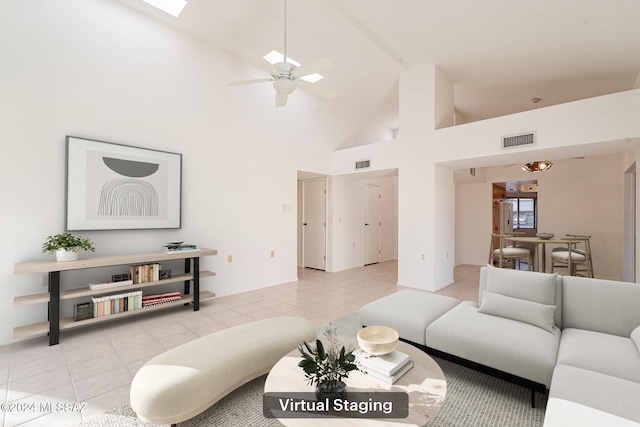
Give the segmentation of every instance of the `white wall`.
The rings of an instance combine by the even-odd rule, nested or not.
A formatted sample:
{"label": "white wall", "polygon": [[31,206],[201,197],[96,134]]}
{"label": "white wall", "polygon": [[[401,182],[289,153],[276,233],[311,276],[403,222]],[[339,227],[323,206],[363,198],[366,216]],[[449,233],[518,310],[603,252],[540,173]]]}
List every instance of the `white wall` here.
{"label": "white wall", "polygon": [[[433,142],[434,162],[458,161],[465,159],[473,159],[474,167],[485,166],[482,162],[489,161],[489,165],[495,165],[495,156],[526,159],[538,153],[560,153],[564,155],[553,158],[567,158],[575,155],[570,148],[591,144],[601,144],[606,145],[608,141],[628,140],[640,137],[640,123],[637,119],[640,111],[640,89],[631,90],[533,110],[437,130]],[[502,150],[500,141],[502,136],[522,133],[531,131],[537,131],[537,143],[533,147],[511,150]],[[606,146],[602,154],[607,153]],[[502,162],[506,164],[513,162]]]}
{"label": "white wall", "polygon": [[491,186],[486,183],[466,182],[458,182],[455,187],[456,195],[456,265],[468,264],[475,265],[483,265],[487,263],[489,251],[489,242],[487,234],[491,232],[492,225]]}
{"label": "white wall", "polygon": [[538,199],[539,213],[539,230],[552,232],[559,236],[569,233],[592,235],[591,244],[595,273],[597,277],[618,280],[623,280],[624,218],[624,184],[625,160],[623,155],[588,157],[584,159],[568,159],[555,162],[553,168],[538,175],[539,195]]}
{"label": "white wall", "polygon": [[[388,138],[388,132],[360,116],[300,91],[291,96],[287,108],[273,108],[274,91],[269,84],[230,88],[224,83],[245,78],[254,72],[253,66],[110,0],[75,1],[3,0],[0,4],[0,183],[3,204],[0,213],[3,240],[11,245],[0,245],[0,344],[12,341],[12,327],[46,320],[46,304],[13,308],[13,296],[44,291],[39,275],[13,276],[14,262],[52,259],[39,251],[46,236],[63,231],[65,194],[65,134],[183,154],[183,226],[181,230],[99,231],[79,233],[94,240],[98,255],[155,251],[167,240],[183,240],[219,250],[219,256],[203,259],[202,267],[216,271],[217,276],[202,280],[202,287],[220,296],[279,283],[296,280],[297,170],[331,173],[332,151],[354,135],[372,142]],[[282,205],[293,206],[291,212],[283,212]],[[233,263],[226,263],[227,255],[233,255]]]}

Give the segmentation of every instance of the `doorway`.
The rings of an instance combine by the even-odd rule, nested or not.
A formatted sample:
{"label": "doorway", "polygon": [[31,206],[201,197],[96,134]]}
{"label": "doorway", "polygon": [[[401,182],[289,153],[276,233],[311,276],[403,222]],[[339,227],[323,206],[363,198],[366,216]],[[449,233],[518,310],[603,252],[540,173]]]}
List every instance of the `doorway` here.
{"label": "doorway", "polygon": [[636,190],[636,165],[635,162],[626,171],[624,177],[624,253],[623,280],[627,282],[636,282]]}
{"label": "doorway", "polygon": [[[493,183],[493,220],[492,233],[517,232],[521,234],[534,236],[537,232],[538,218],[538,185],[537,180],[528,180],[524,181],[513,181]],[[510,218],[507,218],[495,207],[500,205],[497,201],[507,202],[511,205],[510,211]]]}
{"label": "doorway", "polygon": [[302,215],[302,250],[303,267],[326,271],[326,242],[327,238],[326,234],[327,202],[327,178],[314,180],[303,181],[302,186],[303,198]]}
{"label": "doorway", "polygon": [[370,265],[380,263],[381,243],[381,196],[379,187],[371,185],[365,185],[364,200],[364,265]]}

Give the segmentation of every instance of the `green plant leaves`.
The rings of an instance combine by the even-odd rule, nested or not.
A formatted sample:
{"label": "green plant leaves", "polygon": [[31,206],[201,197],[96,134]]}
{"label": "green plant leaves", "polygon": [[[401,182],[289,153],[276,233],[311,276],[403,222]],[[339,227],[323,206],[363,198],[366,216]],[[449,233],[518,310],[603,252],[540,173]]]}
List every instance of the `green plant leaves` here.
{"label": "green plant leaves", "polygon": [[57,250],[61,249],[65,249],[69,251],[76,252],[80,249],[93,251],[94,253],[95,249],[92,242],[89,238],[77,237],[67,232],[55,235],[49,236],[42,247],[42,252],[52,254]]}
{"label": "green plant leaves", "polygon": [[350,372],[360,369],[354,362],[355,358],[351,350],[347,350],[344,346],[340,347],[335,328],[328,327],[324,334],[327,339],[328,344],[326,347],[320,339],[316,339],[316,348],[312,348],[310,344],[306,342],[297,346],[302,358],[297,365],[302,368],[310,385],[320,385],[335,386],[347,378]]}
{"label": "green plant leaves", "polygon": [[324,359],[326,358],[326,354],[322,342],[318,339],[316,342],[316,344],[317,354],[320,359]]}

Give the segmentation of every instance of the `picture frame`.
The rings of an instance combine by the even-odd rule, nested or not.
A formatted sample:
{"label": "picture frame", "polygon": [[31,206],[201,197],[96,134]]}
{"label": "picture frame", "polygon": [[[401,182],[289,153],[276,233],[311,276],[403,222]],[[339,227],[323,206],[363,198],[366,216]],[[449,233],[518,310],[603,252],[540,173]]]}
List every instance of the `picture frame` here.
{"label": "picture frame", "polygon": [[154,229],[174,229],[181,228],[182,162],[182,154],[87,139],[67,135],[66,140],[66,231]]}

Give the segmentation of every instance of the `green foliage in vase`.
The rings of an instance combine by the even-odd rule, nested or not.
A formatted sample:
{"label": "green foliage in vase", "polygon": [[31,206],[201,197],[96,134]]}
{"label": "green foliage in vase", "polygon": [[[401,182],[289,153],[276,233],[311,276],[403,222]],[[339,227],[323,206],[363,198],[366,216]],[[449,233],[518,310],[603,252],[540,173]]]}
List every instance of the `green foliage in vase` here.
{"label": "green foliage in vase", "polygon": [[360,370],[355,361],[355,357],[352,349],[347,350],[343,345],[341,348],[336,332],[336,328],[330,325],[323,334],[327,340],[326,348],[320,339],[317,339],[315,349],[305,341],[302,345],[298,343],[298,349],[303,358],[298,364],[303,370],[310,385],[319,385],[324,384],[328,389],[333,389],[337,388],[341,381],[347,378],[350,372]]}
{"label": "green foliage in vase", "polygon": [[76,237],[66,231],[65,233],[48,236],[42,247],[42,253],[54,254],[56,250],[63,249],[73,252],[77,252],[81,249],[87,251],[95,251],[92,241],[88,238]]}

